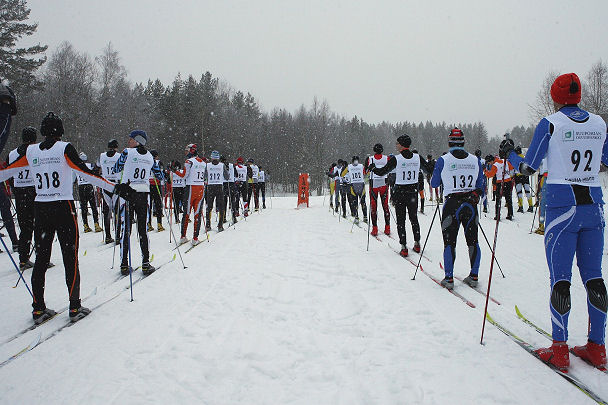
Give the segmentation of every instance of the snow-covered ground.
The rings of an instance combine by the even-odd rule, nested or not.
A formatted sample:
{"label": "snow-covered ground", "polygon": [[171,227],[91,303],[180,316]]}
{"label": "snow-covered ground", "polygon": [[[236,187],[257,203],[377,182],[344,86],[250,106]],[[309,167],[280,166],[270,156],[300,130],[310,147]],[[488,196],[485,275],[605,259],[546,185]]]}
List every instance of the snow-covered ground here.
{"label": "snow-covered ground", "polygon": [[[414,267],[388,247],[398,242],[382,235],[383,243],[372,238],[366,252],[367,232],[331,214],[323,197],[312,197],[311,208],[296,210],[296,198],[273,198],[272,207],[241,222],[182,256],[188,268],[184,270],[178,258],[134,286],[134,302],[130,302],[129,277],[115,281],[119,270],[112,268],[112,250],[101,246],[101,234],[81,234],[80,259],[83,298],[97,288],[97,293],[82,303],[89,307],[122,291],[117,298],[95,310],[91,315],[0,368],[0,403],[5,404],[323,404],[580,404],[594,402],[520,348],[490,324],[486,324],[485,345],[479,344],[485,298],[458,281],[455,289],[477,305],[472,309],[421,273],[412,281]],[[526,212],[500,224],[497,257],[506,278],[495,268],[491,295],[502,304],[490,303],[489,310],[494,318],[534,345],[546,345],[550,342],[515,317],[515,303],[531,319],[549,331],[549,283],[541,236],[529,233],[532,215]],[[0,302],[4,312],[0,322],[0,362],[12,356],[41,333],[43,338],[68,320],[66,313],[8,343],[3,343],[31,324],[31,299],[24,287],[12,288],[18,278],[5,253],[0,256]],[[585,291],[575,270],[570,327],[570,344],[585,344],[587,324]],[[52,260],[59,265],[47,271],[46,300],[48,308],[59,309],[67,305],[67,293],[59,247],[55,243]],[[572,371],[604,398],[608,398],[607,376],[572,357]],[[441,278],[442,241],[437,221],[431,232],[426,254],[433,262],[422,261],[425,271]],[[154,264],[164,263],[174,255],[167,232],[150,234]],[[456,275],[468,275],[468,255],[461,233],[456,262]],[[490,251],[480,234],[482,253],[481,287],[487,288]],[[424,240],[435,208],[427,205],[426,214],[419,216]],[[489,239],[493,238],[494,220],[484,216],[481,223]],[[139,265],[139,248],[134,245],[134,264]],[[408,223],[408,245],[413,244]]]}

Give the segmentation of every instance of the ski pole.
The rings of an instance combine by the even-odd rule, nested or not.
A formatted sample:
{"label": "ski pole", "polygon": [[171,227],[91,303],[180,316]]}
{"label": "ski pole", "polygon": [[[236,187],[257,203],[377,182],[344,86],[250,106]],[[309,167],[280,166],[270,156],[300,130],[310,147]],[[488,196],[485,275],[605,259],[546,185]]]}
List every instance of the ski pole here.
{"label": "ski pole", "polygon": [[[491,249],[491,247],[486,235],[480,223],[478,223],[478,225],[481,231],[483,236],[486,241],[489,248]],[[498,262],[496,257],[494,255],[494,260],[496,263],[504,279],[506,277],[502,271],[501,267]]]}
{"label": "ski pole", "polygon": [[432,227],[434,223],[435,218],[439,210],[439,204],[437,204],[429,229],[426,236],[422,251],[420,252],[418,264],[417,264],[414,276],[411,280],[415,280],[416,275],[418,270],[428,241]]}
{"label": "ski pole", "polygon": [[[496,213],[496,221],[494,238],[492,250],[492,258],[490,266],[487,292],[481,333],[480,344],[483,344],[483,340],[487,315],[487,309],[489,300],[492,277],[493,268],[495,256],[495,252],[497,241],[501,210],[499,208]],[[499,193],[499,201],[502,202],[503,190],[504,184],[504,179],[508,162],[506,155],[503,159],[503,166],[502,181]]]}
{"label": "ski pole", "polygon": [[[170,224],[170,237],[172,234],[180,259],[182,263],[183,268],[185,269],[188,267],[184,265],[183,259],[181,253],[179,249],[179,244],[173,232],[172,226]],[[155,177],[155,184],[160,196],[160,189],[157,182]],[[167,214],[163,204],[161,203],[162,208],[165,215],[166,216],[168,215]],[[204,196],[204,192],[203,190],[203,194]]]}
{"label": "ski pole", "polygon": [[23,274],[19,269],[15,261],[14,260],[12,255],[3,239],[1,235],[0,236],[0,241],[4,247],[15,268],[19,275],[20,279],[23,279],[25,287],[26,287],[31,297],[34,298],[32,292],[27,284],[27,282],[23,278]]}
{"label": "ski pole", "polygon": [[531,234],[532,233],[534,224],[536,219],[536,215],[538,210],[538,205],[537,205],[534,210],[533,218],[532,221],[530,231],[529,233]]}

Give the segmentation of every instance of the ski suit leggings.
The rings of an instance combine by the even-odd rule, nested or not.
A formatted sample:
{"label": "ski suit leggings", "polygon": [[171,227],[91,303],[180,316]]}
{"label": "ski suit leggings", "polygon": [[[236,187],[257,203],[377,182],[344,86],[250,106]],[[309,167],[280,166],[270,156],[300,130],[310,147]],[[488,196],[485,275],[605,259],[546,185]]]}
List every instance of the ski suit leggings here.
{"label": "ski suit leggings", "polygon": [[20,263],[24,263],[28,261],[30,254],[31,243],[34,230],[35,209],[35,205],[34,201],[36,196],[36,192],[33,186],[27,187],[15,187],[13,190],[15,197],[15,203],[17,211],[17,217],[20,229],[19,242],[19,257]]}
{"label": "ski suit leggings", "polygon": [[[149,242],[147,232],[148,208],[148,193],[144,192],[136,192],[131,201],[127,202],[128,206],[128,218],[125,218],[125,214],[121,215],[123,222],[123,237],[121,243],[121,266],[129,266],[128,253],[132,246],[130,242],[131,229],[134,221],[134,216],[137,216],[137,229],[142,257],[142,263],[149,263]],[[126,208],[123,205],[122,209]]]}
{"label": "ski suit leggings", "polygon": [[225,218],[224,203],[224,193],[222,184],[211,184],[207,186],[206,194],[205,196],[207,205],[206,214],[206,220],[207,228],[210,229],[211,225],[211,212],[215,201],[216,208],[219,212],[219,224],[223,224],[224,216]]}
{"label": "ski suit leggings", "polygon": [[88,206],[90,205],[93,217],[94,223],[98,223],[98,213],[95,198],[93,186],[89,184],[78,185],[78,189],[80,201],[80,207],[83,224],[88,225],[88,219],[87,221],[88,211]]}
{"label": "ski suit leggings", "polygon": [[258,182],[257,184],[256,193],[261,192],[262,200],[263,205],[265,205],[265,182]]}
{"label": "ski suit leggings", "polygon": [[183,212],[184,208],[184,192],[185,188],[183,187],[175,187],[175,185],[172,189],[173,197],[173,208],[176,221],[179,221],[179,213]]}
{"label": "ski suit leggings", "polygon": [[5,227],[8,233],[12,243],[15,247],[19,245],[19,240],[17,236],[13,219],[11,211],[11,203],[10,198],[6,192],[5,183],[0,183],[0,213]]}
{"label": "ski suit leggings", "polygon": [[547,207],[546,212],[545,242],[546,256],[550,274],[551,290],[550,304],[552,327],[552,336],[555,341],[568,341],[568,318],[570,310],[570,298],[569,287],[571,280],[573,259],[575,254],[581,278],[587,290],[588,297],[587,302],[589,318],[589,340],[599,344],[604,344],[606,323],[606,290],[603,282],[601,270],[604,240],[604,221],[603,206],[599,204],[558,207]]}
{"label": "ski suit leggings", "polygon": [[[104,222],[105,234],[106,238],[111,238],[111,221],[113,215],[116,219],[116,212],[118,208],[117,202],[119,197],[103,189],[102,194],[102,213],[104,217]],[[117,223],[115,223],[116,231],[116,236],[117,240],[120,237],[119,228]]]}
{"label": "ski suit leggings", "polygon": [[497,216],[500,211],[501,207],[501,199],[499,199],[501,187],[502,189],[502,197],[506,200],[507,208],[507,216],[512,217],[513,215],[512,190],[511,180],[507,182],[501,182],[496,184],[496,194],[497,198],[496,199],[495,212]]}
{"label": "ski suit leggings", "polygon": [[254,199],[254,203],[255,209],[259,209],[259,194],[257,190],[257,183],[247,183],[247,198],[248,206],[251,201],[251,197],[253,194]]}
{"label": "ski suit leggings", "polygon": [[417,216],[418,200],[418,191],[404,191],[401,185],[396,185],[393,197],[393,201],[395,208],[397,227],[400,243],[402,245],[407,245],[406,230],[406,216],[409,216],[410,221],[415,242],[420,240],[420,228]]}
{"label": "ski suit leggings", "polygon": [[152,213],[157,219],[158,223],[162,223],[163,211],[163,206],[161,192],[161,184],[150,184],[150,195],[149,193],[150,198],[149,213],[148,212],[149,221],[151,221]]}
{"label": "ski suit leggings", "polygon": [[478,216],[477,207],[456,197],[452,197],[448,196],[442,210],[442,232],[444,244],[444,256],[445,277],[453,277],[453,272],[456,255],[456,247],[458,232],[461,224],[464,229],[465,238],[468,247],[471,269],[470,273],[474,275],[478,275],[481,255],[480,248],[478,242]]}
{"label": "ski suit leggings", "polygon": [[385,225],[390,225],[390,214],[388,202],[388,185],[384,185],[384,186],[373,188],[370,185],[370,211],[371,221],[373,226],[377,226],[377,202],[379,196],[384,214],[384,221]]}
{"label": "ski suit leggings", "polygon": [[203,207],[204,186],[200,185],[190,185],[185,187],[184,196],[184,211],[182,219],[182,229],[181,236],[185,238],[188,225],[189,215],[191,210],[194,210],[194,232],[193,237],[197,239],[200,232],[202,211]]}
{"label": "ski suit leggings", "polygon": [[32,306],[34,310],[42,310],[46,308],[44,299],[45,279],[45,274],[48,268],[52,249],[52,245],[56,231],[60,245],[65,271],[65,279],[69,295],[70,309],[80,308],[80,278],[78,260],[79,237],[76,211],[73,200],[60,200],[62,201],[40,202],[35,202],[35,230],[34,237],[36,249],[36,258],[31,278],[32,290],[34,298]]}
{"label": "ski suit leggings", "polygon": [[350,198],[351,213],[354,217],[358,218],[358,206],[360,200],[363,216],[363,218],[367,218],[367,211],[365,187],[365,183],[354,183],[349,186],[351,200]]}

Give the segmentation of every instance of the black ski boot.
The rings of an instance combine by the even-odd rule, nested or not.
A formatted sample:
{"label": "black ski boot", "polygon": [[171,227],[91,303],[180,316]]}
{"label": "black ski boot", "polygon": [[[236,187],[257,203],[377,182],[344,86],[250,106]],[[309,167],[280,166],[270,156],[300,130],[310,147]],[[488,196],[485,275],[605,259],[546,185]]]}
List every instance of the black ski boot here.
{"label": "black ski boot", "polygon": [[34,322],[37,325],[41,324],[49,319],[50,319],[56,315],[56,311],[46,308],[43,310],[36,310],[32,311],[32,314]]}
{"label": "black ski boot", "polygon": [[105,239],[105,244],[110,244],[114,242],[114,240],[111,236],[107,236]]}
{"label": "black ski boot", "polygon": [[25,261],[27,262],[22,262],[19,264],[19,268],[21,272],[22,272],[27,269],[31,268],[35,265],[29,260]]}
{"label": "black ski boot", "polygon": [[121,265],[120,269],[121,275],[126,276],[130,274],[131,271],[132,273],[132,268],[131,268],[128,266],[123,266]]}
{"label": "black ski boot", "polygon": [[520,206],[517,211],[518,213],[522,213],[524,212],[523,207],[524,206]]}
{"label": "black ski boot", "polygon": [[153,273],[153,272],[157,269],[148,262],[142,264],[142,274],[143,272],[144,276],[147,276]]}
{"label": "black ski boot", "polygon": [[69,313],[69,317],[71,322],[76,322],[81,319],[87,316],[92,311],[88,308],[84,307],[80,307],[75,309],[70,309]]}
{"label": "black ski boot", "polygon": [[534,210],[532,206],[529,206],[528,210],[527,208],[527,212],[534,212]]}
{"label": "black ski boot", "polygon": [[221,222],[218,226],[218,233],[224,231],[224,228],[222,223]]}

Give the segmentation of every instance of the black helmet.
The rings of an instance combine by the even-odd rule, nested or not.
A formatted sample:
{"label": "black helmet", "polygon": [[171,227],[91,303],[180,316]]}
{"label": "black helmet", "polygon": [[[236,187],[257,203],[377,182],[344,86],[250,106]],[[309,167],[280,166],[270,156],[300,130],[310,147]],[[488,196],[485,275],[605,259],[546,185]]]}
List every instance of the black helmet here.
{"label": "black helmet", "polygon": [[153,150],[150,150],[150,152],[153,157],[157,157],[159,155],[157,151],[155,149],[151,149]]}
{"label": "black helmet", "polygon": [[48,137],[60,137],[64,134],[64,130],[61,118],[53,112],[48,112],[46,116],[42,120],[40,131],[43,136]]}
{"label": "black helmet", "polygon": [[114,149],[118,148],[118,141],[115,139],[113,139],[109,141],[107,146],[109,150],[110,149]]}
{"label": "black helmet", "polygon": [[35,142],[37,137],[37,132],[36,128],[29,126],[25,127],[22,131],[22,141],[27,144],[30,144]]}
{"label": "black helmet", "polygon": [[378,143],[376,143],[373,148],[373,151],[378,154],[381,154],[383,152],[383,148],[382,144]]}
{"label": "black helmet", "polygon": [[352,157],[352,162],[357,161],[359,161],[359,156],[355,155]]}
{"label": "black helmet", "polygon": [[522,149],[521,145],[518,145],[514,150],[517,154],[521,154],[522,153]]}
{"label": "black helmet", "polygon": [[474,154],[479,158],[481,157],[481,151],[480,149],[476,149]]}

